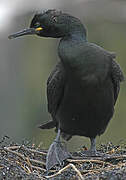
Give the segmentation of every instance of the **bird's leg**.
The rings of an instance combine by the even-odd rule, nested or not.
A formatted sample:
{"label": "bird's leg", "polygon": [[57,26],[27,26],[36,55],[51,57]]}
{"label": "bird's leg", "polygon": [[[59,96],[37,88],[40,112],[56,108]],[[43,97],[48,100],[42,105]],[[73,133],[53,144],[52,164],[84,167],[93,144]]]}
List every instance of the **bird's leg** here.
{"label": "bird's leg", "polygon": [[89,150],[90,154],[89,152],[90,156],[101,157],[111,157],[108,155],[104,153],[100,152],[99,153],[96,149],[96,138],[90,138],[91,145]]}
{"label": "bird's leg", "polygon": [[90,156],[95,157],[101,157],[105,156],[105,154],[97,151],[96,148],[96,138],[90,138],[91,146],[90,144],[90,149],[85,151],[81,153],[83,157],[84,156],[89,156],[92,157]]}
{"label": "bird's leg", "polygon": [[90,138],[91,146],[90,145],[90,150],[89,150],[92,155],[96,155],[97,151],[96,150],[96,138]]}
{"label": "bird's leg", "polygon": [[96,138],[90,138],[91,146],[90,144],[90,149],[83,152],[82,151],[82,155],[87,156],[97,156],[98,155],[96,149]]}
{"label": "bird's leg", "polygon": [[70,155],[67,151],[65,147],[63,145],[60,140],[60,134],[61,132],[59,128],[58,131],[56,138],[50,146],[47,154],[46,161],[46,169],[48,170],[55,166],[57,164],[59,164],[61,166],[64,160],[68,158],[69,156],[70,158]]}

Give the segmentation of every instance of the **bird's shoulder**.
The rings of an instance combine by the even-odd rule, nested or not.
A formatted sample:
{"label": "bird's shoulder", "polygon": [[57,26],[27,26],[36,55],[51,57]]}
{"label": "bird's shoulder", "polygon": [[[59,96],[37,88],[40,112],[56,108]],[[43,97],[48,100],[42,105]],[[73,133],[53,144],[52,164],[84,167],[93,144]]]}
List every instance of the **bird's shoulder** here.
{"label": "bird's shoulder", "polygon": [[90,57],[91,55],[100,56],[102,58],[103,57],[104,58],[111,59],[116,58],[116,53],[114,52],[110,52],[105,49],[102,47],[94,43],[86,42],[88,43],[84,43],[83,46],[83,50],[85,54],[86,51],[88,55],[89,53]]}
{"label": "bird's shoulder", "polygon": [[98,53],[101,52],[103,57],[110,62],[110,70],[112,77],[115,83],[116,82],[120,82],[124,81],[124,75],[122,70],[120,66],[116,60],[115,61],[116,57],[116,53],[114,52],[110,52],[99,46],[95,44],[91,43],[90,42],[89,46],[94,49],[96,49],[94,50]]}
{"label": "bird's shoulder", "polygon": [[64,61],[70,62],[72,60],[78,60],[83,63],[85,61],[86,63],[86,59],[89,64],[91,60],[91,62],[93,61],[97,63],[99,62],[99,63],[105,60],[107,61],[104,63],[109,63],[111,58],[115,58],[116,54],[112,52],[112,53],[99,46],[94,43],[91,43],[87,41],[76,42],[72,41],[61,41],[61,42],[58,49],[59,57]]}

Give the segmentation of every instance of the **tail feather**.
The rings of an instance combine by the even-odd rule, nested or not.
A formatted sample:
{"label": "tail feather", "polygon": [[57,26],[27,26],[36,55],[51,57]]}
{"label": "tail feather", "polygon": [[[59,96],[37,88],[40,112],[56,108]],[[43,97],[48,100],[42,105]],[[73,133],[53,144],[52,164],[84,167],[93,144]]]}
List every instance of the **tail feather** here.
{"label": "tail feather", "polygon": [[53,121],[51,120],[47,122],[38,126],[38,128],[45,129],[50,129],[55,127],[56,125],[57,124]]}

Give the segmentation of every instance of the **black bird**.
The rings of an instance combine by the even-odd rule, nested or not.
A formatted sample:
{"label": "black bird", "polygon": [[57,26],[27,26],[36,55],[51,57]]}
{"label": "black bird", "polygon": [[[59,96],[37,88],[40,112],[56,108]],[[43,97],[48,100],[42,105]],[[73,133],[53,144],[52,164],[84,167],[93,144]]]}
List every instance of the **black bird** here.
{"label": "black bird", "polygon": [[77,135],[89,137],[91,141],[91,146],[89,151],[89,155],[97,155],[95,139],[97,135],[103,134],[109,122],[113,115],[114,111],[114,106],[116,102],[119,92],[120,88],[120,82],[124,80],[123,72],[120,67],[115,60],[115,54],[107,51],[93,43],[89,43],[87,40],[85,26],[81,23],[79,19],[63,12],[55,10],[49,10],[42,13],[36,14],[33,18],[29,29],[24,30],[9,36],[10,39],[18,37],[24,35],[35,34],[42,37],[46,37],[61,38],[58,48],[58,53],[60,60],[50,75],[47,82],[47,88],[48,110],[52,117],[52,121],[50,121],[40,126],[40,128],[44,129],[48,129],[56,127],[57,135],[56,139],[51,145],[48,152],[46,165],[47,169],[52,168],[55,164],[60,163],[69,156],[69,154],[61,143],[60,140],[60,135],[62,135],[64,139],[69,140],[73,135]]}

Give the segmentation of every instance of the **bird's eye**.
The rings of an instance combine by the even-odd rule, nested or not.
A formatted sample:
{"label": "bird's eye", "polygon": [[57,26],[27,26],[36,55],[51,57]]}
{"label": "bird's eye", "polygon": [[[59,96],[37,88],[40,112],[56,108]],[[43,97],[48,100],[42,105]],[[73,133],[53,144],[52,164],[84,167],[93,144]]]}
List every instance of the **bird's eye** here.
{"label": "bird's eye", "polygon": [[41,26],[39,22],[36,22],[34,25],[35,28],[37,28]]}
{"label": "bird's eye", "polygon": [[52,18],[52,22],[55,22],[53,23],[57,22],[57,17],[55,16],[53,17]]}

